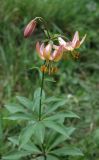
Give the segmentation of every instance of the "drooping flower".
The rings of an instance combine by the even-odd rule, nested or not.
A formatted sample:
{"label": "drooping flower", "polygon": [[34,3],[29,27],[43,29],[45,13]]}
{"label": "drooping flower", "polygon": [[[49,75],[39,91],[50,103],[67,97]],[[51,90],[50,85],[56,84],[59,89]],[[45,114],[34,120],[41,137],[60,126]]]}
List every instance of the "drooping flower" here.
{"label": "drooping flower", "polygon": [[54,49],[53,51],[53,45],[50,43],[48,43],[45,47],[43,42],[40,46],[39,42],[37,42],[36,47],[36,49],[40,58],[43,60],[49,61],[53,61],[57,62],[58,61],[62,58],[63,52],[63,46],[62,45],[57,48],[59,49]]}
{"label": "drooping flower", "polygon": [[78,31],[76,31],[72,40],[72,41],[67,42],[65,41],[60,37],[58,39],[60,45],[63,45],[64,50],[67,51],[73,51],[75,49],[80,47],[80,46],[84,41],[86,37],[86,36],[85,34],[80,42],[79,35]]}
{"label": "drooping flower", "polygon": [[24,30],[24,37],[26,38],[30,37],[35,29],[37,23],[34,19],[30,21],[27,25]]}

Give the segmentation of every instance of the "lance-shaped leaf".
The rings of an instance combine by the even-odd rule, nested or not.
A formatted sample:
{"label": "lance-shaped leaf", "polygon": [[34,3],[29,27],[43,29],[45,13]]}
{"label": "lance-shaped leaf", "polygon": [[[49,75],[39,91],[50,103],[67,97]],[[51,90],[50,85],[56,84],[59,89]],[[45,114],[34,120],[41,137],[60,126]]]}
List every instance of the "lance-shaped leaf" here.
{"label": "lance-shaped leaf", "polygon": [[39,142],[43,144],[45,133],[45,127],[43,123],[41,122],[39,122],[36,126],[35,131],[35,135]]}
{"label": "lance-shaped leaf", "polygon": [[66,100],[62,100],[49,107],[48,108],[46,111],[45,115],[47,115],[54,112],[55,111],[59,108],[65,105],[66,104]]}
{"label": "lance-shaped leaf", "polygon": [[15,113],[17,114],[10,115],[12,116],[4,117],[4,119],[15,120],[19,120],[17,121],[24,120],[32,120],[33,118],[31,114],[19,113]]}
{"label": "lance-shaped leaf", "polygon": [[58,120],[62,118],[81,118],[74,113],[72,112],[63,113],[61,112],[62,113],[57,113],[54,115],[44,118],[46,120]]}
{"label": "lance-shaped leaf", "polygon": [[32,154],[31,152],[25,151],[14,151],[10,153],[7,155],[5,155],[1,158],[4,160],[20,160],[20,158],[22,158]]}
{"label": "lance-shaped leaf", "polygon": [[83,156],[83,154],[80,149],[79,149],[75,147],[69,146],[65,146],[67,147],[63,147],[59,149],[56,149],[50,152],[58,156],[68,156],[66,155],[73,156]]}
{"label": "lance-shaped leaf", "polygon": [[[49,136],[49,138],[47,142],[47,146],[48,150],[50,150],[55,147],[56,147],[64,142],[67,138],[66,136],[62,135],[61,135],[58,133],[55,132],[53,133]],[[66,133],[68,136],[69,138],[71,135],[75,130],[75,128],[71,127],[66,127]]]}
{"label": "lance-shaped leaf", "polygon": [[16,96],[16,97],[20,104],[27,108],[27,109],[32,110],[33,106],[33,102],[28,99],[28,98],[20,96]]}
{"label": "lance-shaped leaf", "polygon": [[53,155],[48,155],[47,158],[47,160],[59,160],[59,158],[58,158]]}
{"label": "lance-shaped leaf", "polygon": [[66,132],[66,130],[65,126],[54,121],[43,121],[43,122],[45,126],[54,130],[67,137],[68,138],[69,138]]}
{"label": "lance-shaped leaf", "polygon": [[41,154],[41,152],[38,147],[34,144],[30,142],[30,143],[24,145],[22,148],[23,149],[29,152],[32,152],[32,154]]}
{"label": "lance-shaped leaf", "polygon": [[[30,152],[34,154],[40,154],[41,152],[39,149],[34,143],[30,142],[29,143],[24,145],[23,147],[22,145],[22,149],[23,149]],[[19,138],[17,137],[9,137],[8,140],[12,143],[14,147],[17,146],[19,146]]]}
{"label": "lance-shaped leaf", "polygon": [[34,134],[36,126],[36,123],[28,125],[26,128],[25,127],[21,133],[20,138],[19,136],[20,144],[20,148],[22,148],[30,139],[33,134]]}
{"label": "lance-shaped leaf", "polygon": [[10,113],[25,112],[26,112],[26,111],[23,106],[15,104],[8,104],[6,105],[5,106]]}

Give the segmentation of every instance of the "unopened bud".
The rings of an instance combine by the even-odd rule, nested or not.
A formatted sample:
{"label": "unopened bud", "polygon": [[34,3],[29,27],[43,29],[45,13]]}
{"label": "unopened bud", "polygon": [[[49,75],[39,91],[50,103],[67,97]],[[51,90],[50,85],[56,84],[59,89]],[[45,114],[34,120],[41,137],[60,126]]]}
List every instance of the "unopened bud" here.
{"label": "unopened bud", "polygon": [[46,73],[48,70],[46,66],[44,65],[42,65],[40,69],[42,70],[40,71]]}
{"label": "unopened bud", "polygon": [[57,67],[52,67],[51,70],[51,74],[57,73],[58,69]]}
{"label": "unopened bud", "polygon": [[30,37],[35,29],[36,25],[36,21],[35,20],[31,20],[25,28],[24,33],[24,37],[26,38]]}
{"label": "unopened bud", "polygon": [[74,59],[79,59],[80,55],[79,53],[75,53],[74,55]]}

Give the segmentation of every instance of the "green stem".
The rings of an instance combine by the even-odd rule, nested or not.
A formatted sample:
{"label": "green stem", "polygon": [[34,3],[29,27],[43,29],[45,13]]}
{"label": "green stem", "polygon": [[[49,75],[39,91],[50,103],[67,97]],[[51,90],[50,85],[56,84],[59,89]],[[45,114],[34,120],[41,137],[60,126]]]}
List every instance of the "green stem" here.
{"label": "green stem", "polygon": [[47,23],[42,17],[38,17],[41,22],[45,22],[43,24],[47,33],[47,36],[49,40],[51,39],[50,34],[48,28]]}
{"label": "green stem", "polygon": [[42,149],[44,156],[44,160],[46,160],[47,159],[45,149],[44,144],[42,144]]}
{"label": "green stem", "polygon": [[42,94],[43,90],[44,78],[44,73],[43,71],[42,76],[41,86],[40,99],[39,112],[39,120],[41,120],[41,116],[42,108]]}
{"label": "green stem", "polygon": [[47,156],[46,158],[46,154],[44,157],[44,160],[46,160]]}

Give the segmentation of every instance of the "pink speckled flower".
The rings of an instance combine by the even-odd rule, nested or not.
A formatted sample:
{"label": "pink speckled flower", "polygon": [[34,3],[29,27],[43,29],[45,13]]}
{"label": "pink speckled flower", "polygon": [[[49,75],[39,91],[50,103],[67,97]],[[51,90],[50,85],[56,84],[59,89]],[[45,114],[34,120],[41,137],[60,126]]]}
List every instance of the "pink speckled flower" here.
{"label": "pink speckled flower", "polygon": [[67,51],[73,51],[75,49],[80,47],[80,46],[84,41],[86,37],[86,36],[85,34],[81,41],[79,39],[79,35],[78,31],[76,31],[72,40],[72,41],[67,42],[65,41],[60,37],[58,39],[60,45],[63,45],[64,50]]}
{"label": "pink speckled flower", "polygon": [[25,28],[24,33],[24,37],[26,38],[30,37],[35,29],[36,25],[36,21],[34,19],[30,21]]}
{"label": "pink speckled flower", "polygon": [[49,43],[48,43],[45,47],[43,42],[40,46],[39,42],[37,42],[36,47],[36,49],[40,58],[43,60],[49,61],[53,61],[57,62],[58,61],[62,58],[63,52],[63,46],[62,45],[57,48],[59,49],[54,49],[53,51],[53,45]]}

